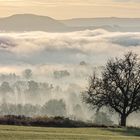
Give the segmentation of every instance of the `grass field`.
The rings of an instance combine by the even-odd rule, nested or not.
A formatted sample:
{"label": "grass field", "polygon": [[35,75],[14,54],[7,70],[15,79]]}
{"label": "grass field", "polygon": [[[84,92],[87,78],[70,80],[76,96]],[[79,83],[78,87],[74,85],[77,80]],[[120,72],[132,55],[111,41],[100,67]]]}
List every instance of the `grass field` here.
{"label": "grass field", "polygon": [[140,129],[132,129],[124,128],[126,129],[120,128],[50,128],[32,127],[14,126],[6,126],[0,125],[0,140],[140,140]]}

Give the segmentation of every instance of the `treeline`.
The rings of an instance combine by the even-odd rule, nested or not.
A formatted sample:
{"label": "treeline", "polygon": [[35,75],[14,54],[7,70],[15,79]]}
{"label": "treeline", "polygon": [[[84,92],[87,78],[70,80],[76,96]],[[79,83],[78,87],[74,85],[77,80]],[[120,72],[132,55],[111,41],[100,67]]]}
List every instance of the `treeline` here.
{"label": "treeline", "polygon": [[24,104],[26,105],[20,104],[14,104],[4,103],[0,105],[0,115],[17,115],[34,116],[40,115],[43,116],[45,115],[50,116],[66,116],[67,114],[66,106],[64,101],[61,99],[62,100],[58,100],[52,99],[54,100],[50,100],[43,105],[42,106],[40,105]]}
{"label": "treeline", "polygon": [[[10,104],[4,103],[0,105],[0,116],[24,116],[24,118],[27,118],[39,116],[45,116],[52,117],[57,116],[66,117],[72,120],[78,121],[79,120],[83,120],[82,118],[83,111],[82,113],[80,105],[76,105],[73,110],[73,114],[70,115],[66,108],[65,102],[61,99],[62,100],[51,100],[47,102],[42,106],[38,105],[26,104],[25,105],[19,104]],[[104,112],[98,112],[94,114],[93,115],[89,120],[88,121],[88,122],[100,125],[110,126],[114,125],[114,122],[113,122],[108,114]],[[79,117],[80,115],[81,117]]]}
{"label": "treeline", "polygon": [[[31,117],[19,116],[11,115],[8,115],[4,116],[0,116],[0,124],[3,125],[13,125],[28,126],[32,126],[49,127],[109,127],[105,125],[99,125],[91,123],[83,122],[84,121],[70,120],[72,119],[57,116],[55,117],[46,117],[48,116],[40,117],[41,116],[35,117]],[[111,126],[114,127],[116,126]]]}

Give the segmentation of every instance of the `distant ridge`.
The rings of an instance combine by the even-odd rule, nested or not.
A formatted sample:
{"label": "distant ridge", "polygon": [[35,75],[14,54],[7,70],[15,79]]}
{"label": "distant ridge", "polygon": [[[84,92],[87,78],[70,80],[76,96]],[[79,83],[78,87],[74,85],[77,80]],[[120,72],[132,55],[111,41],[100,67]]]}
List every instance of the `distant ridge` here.
{"label": "distant ridge", "polygon": [[56,20],[52,18],[47,16],[43,16],[31,14],[17,14],[8,17],[2,18],[0,18],[0,31],[6,31],[4,32],[15,31],[17,32],[22,31],[39,31],[58,32],[65,32],[74,31],[85,30],[87,29],[92,30],[96,29],[101,28],[105,30],[112,31],[131,32],[140,32],[140,18],[117,18],[113,17],[101,18],[79,18],[64,20]]}
{"label": "distant ridge", "polygon": [[62,23],[61,22],[54,19],[46,16],[42,16],[31,14],[16,14],[18,15],[13,15],[9,17],[4,18],[0,18],[0,30],[5,31],[40,31],[38,30],[43,31],[62,31],[66,29],[66,26]]}
{"label": "distant ridge", "polygon": [[110,17],[100,17],[98,18],[77,18],[62,20],[60,21],[63,23],[70,26],[94,26],[92,25],[97,26],[103,26],[105,25],[112,26],[116,25],[121,26],[139,26],[140,24],[140,18],[126,18]]}

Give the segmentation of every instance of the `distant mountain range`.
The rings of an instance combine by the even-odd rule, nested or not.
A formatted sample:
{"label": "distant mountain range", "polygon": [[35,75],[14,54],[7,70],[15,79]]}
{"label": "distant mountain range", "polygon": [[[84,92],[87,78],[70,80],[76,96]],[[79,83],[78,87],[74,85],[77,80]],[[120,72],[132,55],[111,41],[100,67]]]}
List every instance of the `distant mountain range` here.
{"label": "distant mountain range", "polygon": [[18,15],[9,16],[11,17],[0,18],[0,31],[6,31],[4,32],[14,31],[18,32],[23,31],[39,31],[58,32],[65,32],[74,31],[85,30],[87,29],[92,30],[100,28],[110,31],[132,32],[140,32],[140,18],[82,18],[63,20],[56,20],[52,18],[46,16],[42,16],[30,14],[16,14]]}

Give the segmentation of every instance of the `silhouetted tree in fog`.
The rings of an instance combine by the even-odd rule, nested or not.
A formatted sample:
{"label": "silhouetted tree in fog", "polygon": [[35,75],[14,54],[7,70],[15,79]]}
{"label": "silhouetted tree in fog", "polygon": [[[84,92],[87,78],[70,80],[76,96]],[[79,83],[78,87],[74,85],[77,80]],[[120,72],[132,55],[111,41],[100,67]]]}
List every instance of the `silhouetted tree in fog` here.
{"label": "silhouetted tree in fog", "polygon": [[43,106],[42,110],[43,114],[45,114],[51,116],[65,116],[66,114],[66,106],[63,100],[58,100],[52,99],[54,100],[50,100]]}
{"label": "silhouetted tree in fog", "polygon": [[34,101],[35,102],[39,100],[40,100],[40,96],[39,92],[40,92],[39,84],[35,81],[31,80],[32,81],[28,81],[28,86],[27,90],[25,90],[26,95],[27,94],[28,99]]}
{"label": "silhouetted tree in fog", "polygon": [[59,71],[54,71],[54,73],[53,73],[55,78],[57,79],[66,77],[70,76],[70,73],[66,70],[63,70]]}
{"label": "silhouetted tree in fog", "polygon": [[32,76],[32,70],[30,69],[26,69],[23,71],[23,75],[26,79],[30,79]]}
{"label": "silhouetted tree in fog", "polygon": [[100,77],[97,77],[94,73],[94,75],[90,77],[89,87],[88,88],[83,95],[83,98],[86,103],[91,105],[94,108],[98,109],[98,110],[105,106],[110,108],[113,111],[117,112],[120,116],[120,122],[121,126],[126,126],[126,121],[128,116],[132,113],[140,110],[140,63],[139,59],[137,55],[132,53],[133,52],[128,52],[122,59],[117,58],[113,60],[113,59],[108,61],[105,68],[102,73]]}
{"label": "silhouetted tree in fog", "polygon": [[13,91],[13,90],[10,86],[8,82],[3,82],[0,87],[1,94],[2,93],[14,92]]}

